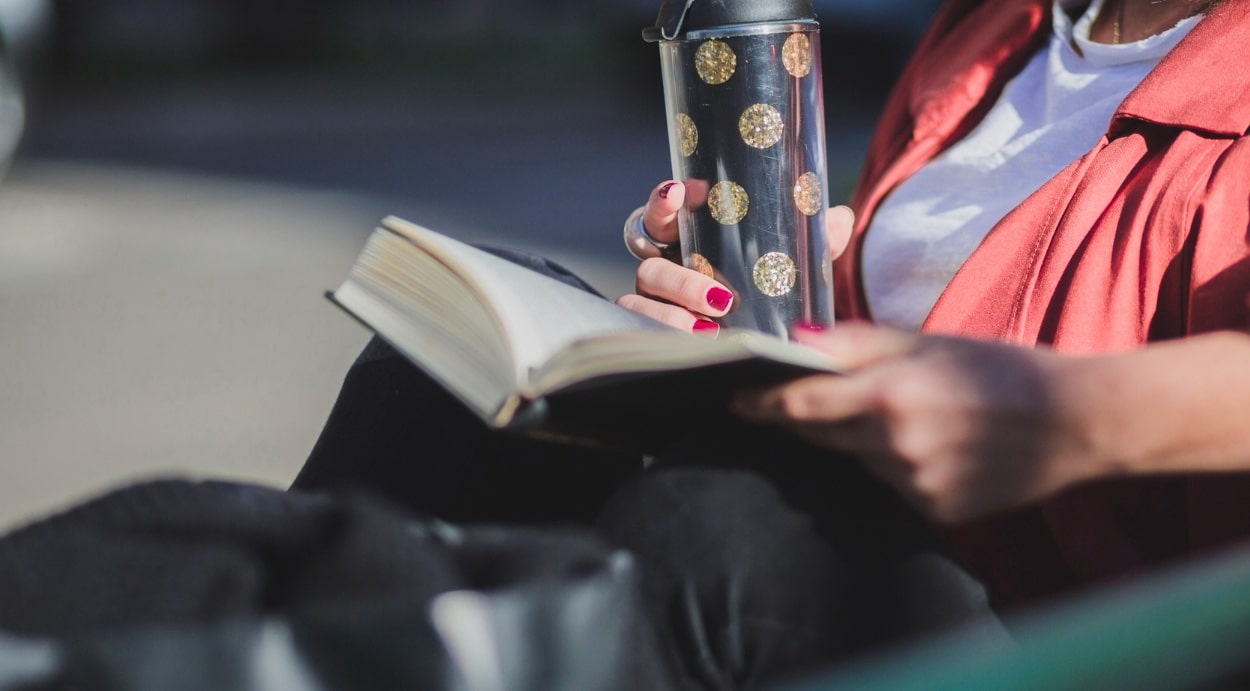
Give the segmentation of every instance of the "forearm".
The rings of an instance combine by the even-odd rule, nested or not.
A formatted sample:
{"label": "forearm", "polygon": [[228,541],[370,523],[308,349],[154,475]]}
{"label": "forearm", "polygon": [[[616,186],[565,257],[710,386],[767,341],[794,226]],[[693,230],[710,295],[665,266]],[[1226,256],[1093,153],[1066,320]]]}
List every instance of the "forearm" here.
{"label": "forearm", "polygon": [[1063,386],[1065,398],[1075,396],[1074,407],[1087,418],[1086,434],[1097,469],[1093,476],[1180,472],[1250,471],[1250,334],[1227,331],[1153,345],[1128,354],[1086,359],[1070,369],[1075,376]]}

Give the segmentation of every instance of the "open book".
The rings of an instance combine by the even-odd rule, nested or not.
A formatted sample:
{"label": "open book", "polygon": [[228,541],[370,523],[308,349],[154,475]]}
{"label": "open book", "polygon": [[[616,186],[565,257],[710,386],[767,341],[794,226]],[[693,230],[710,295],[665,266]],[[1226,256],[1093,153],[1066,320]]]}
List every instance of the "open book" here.
{"label": "open book", "polygon": [[727,399],[736,388],[776,382],[810,373],[839,371],[836,363],[820,352],[761,333],[724,331],[715,339],[677,331],[598,297],[478,249],[391,216],[373,233],[348,278],[329,297],[449,390],[489,426],[560,439],[639,450],[653,450],[682,433],[728,416]]}

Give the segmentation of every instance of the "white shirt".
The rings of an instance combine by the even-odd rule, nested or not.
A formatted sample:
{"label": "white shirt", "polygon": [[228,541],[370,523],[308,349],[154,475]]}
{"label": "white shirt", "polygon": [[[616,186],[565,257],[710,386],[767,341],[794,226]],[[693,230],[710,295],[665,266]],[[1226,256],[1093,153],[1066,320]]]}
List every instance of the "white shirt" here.
{"label": "white shirt", "polygon": [[1167,52],[1185,37],[1200,17],[1188,17],[1166,32],[1129,44],[1110,45],[1091,42],[1090,29],[1105,0],[1095,0],[1075,24],[1056,0],[1051,40],[1005,88],[1003,94],[975,130],[901,184],[880,206],[863,241],[862,274],[870,313],[876,322],[917,331],[955,273],[998,221],[1069,164],[1091,150],[1107,130],[1115,110]]}

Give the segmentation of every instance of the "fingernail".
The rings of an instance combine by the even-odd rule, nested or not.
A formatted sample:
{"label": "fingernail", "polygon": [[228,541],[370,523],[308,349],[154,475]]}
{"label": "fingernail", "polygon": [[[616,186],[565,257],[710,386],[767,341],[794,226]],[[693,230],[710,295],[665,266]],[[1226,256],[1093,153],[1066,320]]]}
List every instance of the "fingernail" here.
{"label": "fingernail", "polygon": [[659,198],[663,199],[667,199],[671,189],[678,183],[674,182],[669,182],[660,188],[657,194]]}
{"label": "fingernail", "polygon": [[825,332],[829,329],[826,325],[812,322],[804,322],[797,324],[793,329],[811,334],[820,334]]}
{"label": "fingernail", "polygon": [[735,299],[733,293],[725,289],[718,287],[712,287],[708,292],[706,296],[706,301],[709,306],[716,310],[720,311],[727,310]]}
{"label": "fingernail", "polygon": [[695,322],[693,326],[693,331],[696,333],[710,333],[714,334],[719,332],[720,326],[715,322],[708,320],[700,319]]}

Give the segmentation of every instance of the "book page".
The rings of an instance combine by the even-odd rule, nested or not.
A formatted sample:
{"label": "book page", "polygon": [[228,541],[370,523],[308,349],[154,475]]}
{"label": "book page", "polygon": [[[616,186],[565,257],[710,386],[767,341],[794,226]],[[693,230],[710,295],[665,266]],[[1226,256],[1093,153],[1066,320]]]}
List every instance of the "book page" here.
{"label": "book page", "polygon": [[470,287],[444,264],[432,260],[408,241],[384,229],[372,235],[347,280],[333,294],[332,299],[442,384],[486,420],[492,418],[518,386],[513,374],[509,349],[488,308],[482,304]]}
{"label": "book page", "polygon": [[497,370],[483,366],[459,342],[439,336],[440,326],[432,320],[419,318],[400,309],[358,284],[346,283],[332,294],[333,300],[380,336],[486,421],[493,417],[510,394],[514,384],[511,379],[499,377]]}
{"label": "book page", "polygon": [[387,228],[409,238],[429,251],[488,299],[511,348],[518,381],[525,382],[530,370],[539,367],[558,352],[574,342],[594,335],[626,330],[673,332],[671,328],[585,292],[490,254],[392,216],[383,222]]}

